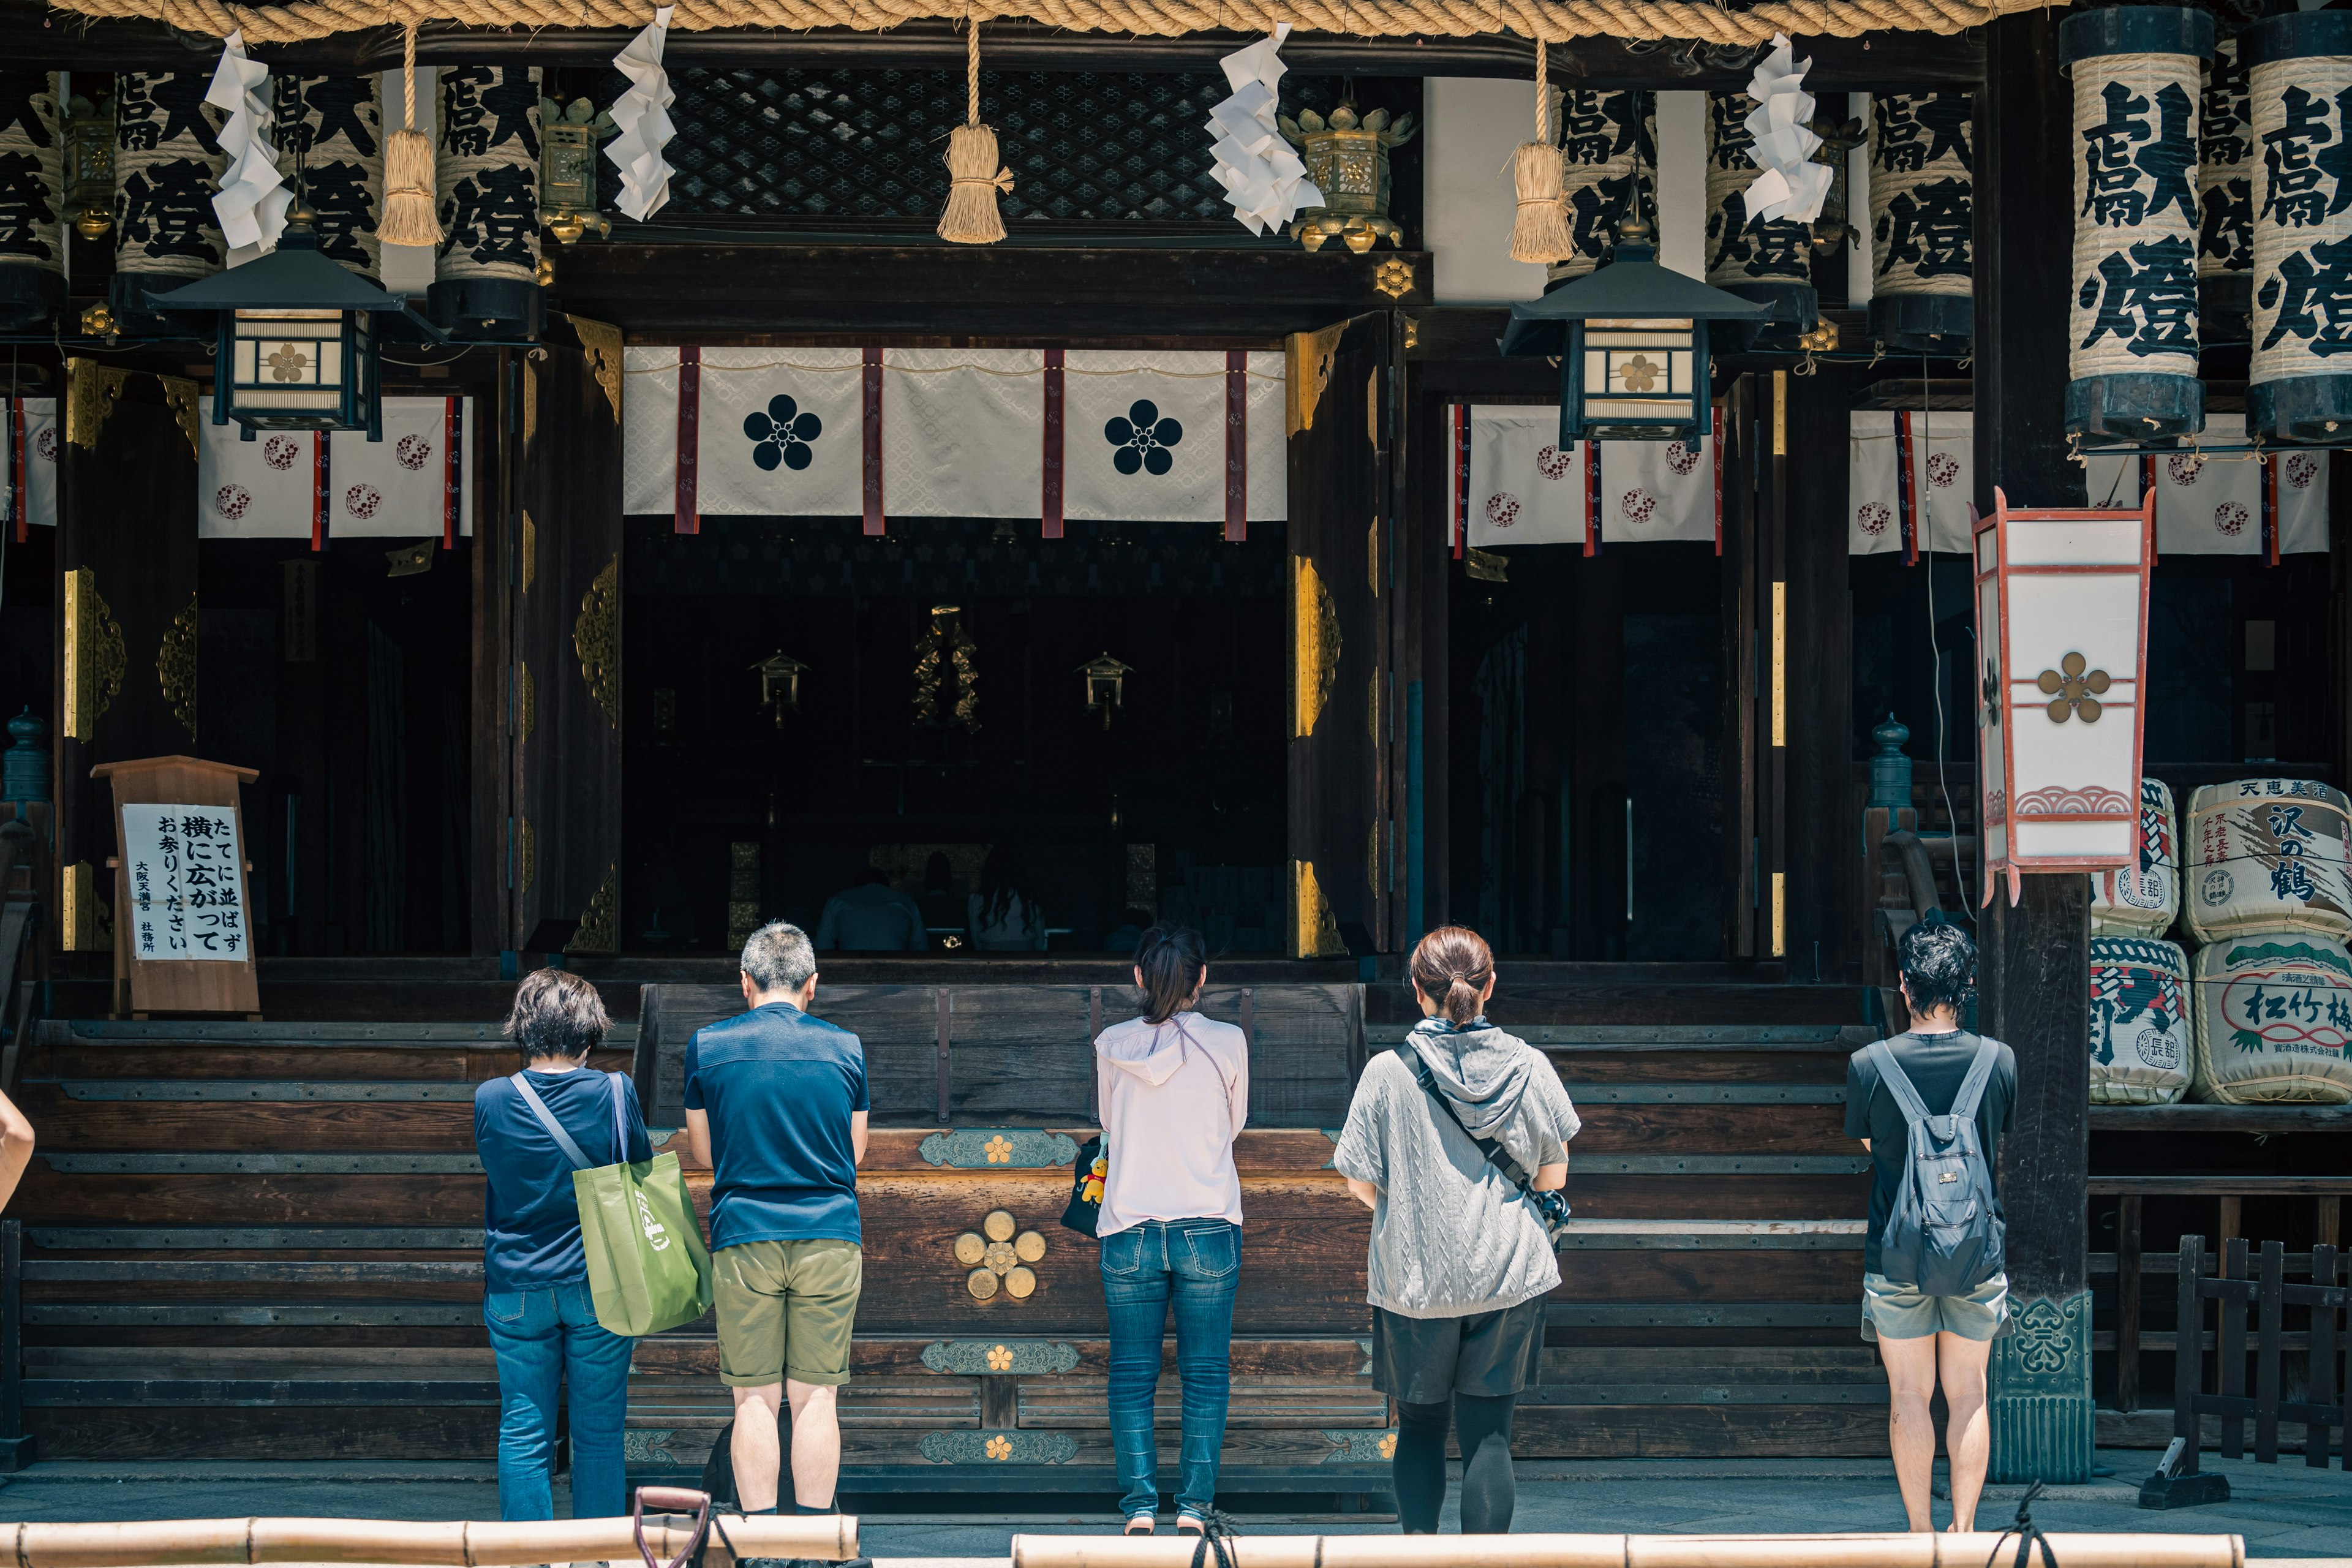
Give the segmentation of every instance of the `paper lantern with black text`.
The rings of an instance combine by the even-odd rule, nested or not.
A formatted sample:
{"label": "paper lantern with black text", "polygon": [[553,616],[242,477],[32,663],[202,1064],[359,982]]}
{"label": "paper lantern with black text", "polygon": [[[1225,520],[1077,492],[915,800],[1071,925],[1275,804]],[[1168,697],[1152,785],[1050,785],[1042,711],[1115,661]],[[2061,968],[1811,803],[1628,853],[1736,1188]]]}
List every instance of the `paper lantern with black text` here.
{"label": "paper lantern with black text", "polygon": [[2309,11],[2265,18],[2242,35],[2254,143],[2261,153],[2252,168],[2252,345],[2246,400],[2247,433],[2260,440],[2330,440],[2352,434],[2352,11]]}

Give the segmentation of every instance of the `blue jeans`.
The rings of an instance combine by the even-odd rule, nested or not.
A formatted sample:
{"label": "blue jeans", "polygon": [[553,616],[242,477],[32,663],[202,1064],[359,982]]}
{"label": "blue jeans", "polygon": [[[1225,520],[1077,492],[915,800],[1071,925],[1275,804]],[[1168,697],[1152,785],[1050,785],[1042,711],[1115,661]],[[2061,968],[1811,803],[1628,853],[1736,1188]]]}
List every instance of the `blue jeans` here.
{"label": "blue jeans", "polygon": [[500,1394],[498,1469],[501,1518],[509,1521],[552,1519],[551,1476],[559,1384],[569,1384],[572,1514],[575,1518],[617,1516],[627,1512],[623,1438],[634,1341],[599,1327],[585,1280],[545,1289],[487,1294],[483,1313],[497,1360]]}
{"label": "blue jeans", "polygon": [[1241,1240],[1239,1227],[1221,1218],[1144,1222],[1101,1240],[1100,1262],[1109,1324],[1108,1415],[1125,1518],[1156,1512],[1159,1500],[1153,1398],[1161,1366],[1164,1325],[1173,1302],[1182,1400],[1179,1504],[1181,1514],[1201,1518],[1213,1502],[1230,1394],[1230,1345]]}

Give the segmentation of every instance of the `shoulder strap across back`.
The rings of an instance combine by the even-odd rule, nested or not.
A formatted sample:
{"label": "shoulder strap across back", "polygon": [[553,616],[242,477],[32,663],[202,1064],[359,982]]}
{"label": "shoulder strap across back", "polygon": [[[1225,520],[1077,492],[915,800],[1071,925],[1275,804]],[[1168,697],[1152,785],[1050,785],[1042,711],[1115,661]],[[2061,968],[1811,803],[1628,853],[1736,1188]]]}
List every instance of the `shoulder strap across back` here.
{"label": "shoulder strap across back", "polygon": [[575,1169],[591,1169],[594,1166],[530,1085],[523,1072],[519,1071],[509,1078],[526,1102]]}
{"label": "shoulder strap across back", "polygon": [[1972,1119],[1977,1111],[1997,1058],[1998,1046],[1991,1040],[1979,1038],[1978,1051],[1955,1099],[1950,1114],[1960,1119]]}
{"label": "shoulder strap across back", "polygon": [[1908,1121],[1915,1122],[1933,1116],[1885,1040],[1872,1041],[1867,1048],[1881,1075],[1881,1081],[1894,1098]]}

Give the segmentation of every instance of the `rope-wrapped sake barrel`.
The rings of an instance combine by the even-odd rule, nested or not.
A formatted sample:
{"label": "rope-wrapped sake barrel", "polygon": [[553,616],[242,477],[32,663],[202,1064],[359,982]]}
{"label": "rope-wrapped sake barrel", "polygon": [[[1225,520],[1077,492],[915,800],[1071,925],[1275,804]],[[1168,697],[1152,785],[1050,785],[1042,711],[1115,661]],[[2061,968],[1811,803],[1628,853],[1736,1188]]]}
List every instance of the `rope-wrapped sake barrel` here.
{"label": "rope-wrapped sake barrel", "polygon": [[210,85],[209,69],[177,72],[121,74],[115,81],[115,272],[110,285],[110,309],[126,331],[160,330],[165,323],[148,305],[149,291],[169,291],[222,268],[227,249],[211,203],[226,161],[217,138],[217,112],[203,102]]}
{"label": "rope-wrapped sake barrel", "polygon": [[1811,227],[1791,219],[1749,222],[1743,194],[1762,171],[1750,155],[1754,139],[1743,121],[1757,105],[1744,91],[1709,94],[1706,176],[1706,282],[1738,297],[1773,307],[1759,327],[1740,327],[1747,346],[1794,353],[1799,336],[1814,329],[1818,315],[1818,295],[1811,282]]}
{"label": "rope-wrapped sake barrel", "polygon": [[317,247],[324,255],[364,277],[380,277],[379,224],[384,154],[378,73],[356,76],[305,77],[289,84],[299,97],[299,118],[284,140],[289,149],[300,153],[305,202],[316,215]]}
{"label": "rope-wrapped sake barrel", "polygon": [[2271,440],[2329,439],[2352,432],[2352,316],[2341,304],[2352,284],[2352,171],[2345,167],[2347,139],[2352,132],[2352,11],[2315,11],[2268,17],[2241,35],[2254,142],[2263,151],[2252,170],[2252,344],[2246,406],[2247,435]]}
{"label": "rope-wrapped sake barrel", "polygon": [[440,68],[440,136],[436,165],[441,238],[435,282],[428,292],[428,310],[436,323],[473,341],[520,342],[536,339],[542,324],[543,306],[538,275],[541,249],[539,170],[541,153],[540,68],[476,65]]}
{"label": "rope-wrapped sake barrel", "polygon": [[2211,54],[2214,28],[2210,16],[2186,6],[2129,6],[2071,14],[2060,26],[2060,63],[2073,76],[2074,210],[2066,423],[2069,432],[2099,439],[2141,439],[2196,433],[2203,428],[2203,390],[2197,377],[2200,340],[2195,256],[2198,240],[2197,141],[2202,59]]}
{"label": "rope-wrapped sake barrel", "polygon": [[2154,936],[2095,934],[2090,939],[2090,1101],[2094,1104],[2171,1104],[2183,1099],[2190,1085],[2192,1066],[2189,972],[2187,955],[2179,946]]}
{"label": "rope-wrapped sake barrel", "polygon": [[2250,115],[2247,74],[2237,38],[2220,39],[2202,97],[2200,128],[2200,221],[2198,261],[2201,340],[2207,343],[2233,343],[2245,340],[2252,304],[2252,166],[2256,160]]}
{"label": "rope-wrapped sake barrel", "polygon": [[1616,225],[1632,211],[1638,168],[1643,212],[1655,217],[1655,152],[1654,93],[1638,89],[1607,90],[1571,89],[1558,92],[1554,121],[1560,128],[1563,211],[1574,253],[1547,268],[1547,289],[1591,272],[1614,242]]}
{"label": "rope-wrapped sake barrel", "polygon": [[1867,328],[1872,342],[1883,352],[1964,353],[1972,335],[1973,94],[1962,90],[1878,95],[1873,100],[1868,154],[1873,280]]}
{"label": "rope-wrapped sake barrel", "polygon": [[66,195],[58,107],[51,77],[45,71],[0,71],[0,330],[44,332],[51,331],[67,309],[63,217]]}

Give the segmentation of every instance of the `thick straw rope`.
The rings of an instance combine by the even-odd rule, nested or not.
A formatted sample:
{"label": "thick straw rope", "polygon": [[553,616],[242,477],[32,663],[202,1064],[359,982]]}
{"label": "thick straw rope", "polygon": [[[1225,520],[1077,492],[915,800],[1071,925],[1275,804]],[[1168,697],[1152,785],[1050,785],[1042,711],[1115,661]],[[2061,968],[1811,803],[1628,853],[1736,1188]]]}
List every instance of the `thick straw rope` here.
{"label": "thick straw rope", "polygon": [[967,21],[967,121],[952,130],[945,159],[951,176],[950,191],[937,233],[952,243],[992,244],[1006,237],[996,200],[998,191],[1011,191],[1013,182],[1010,171],[998,163],[998,141],[993,130],[981,121],[979,23]]}
{"label": "thick straw rope", "polygon": [[[1208,31],[1266,32],[1279,20],[1300,29],[1360,37],[1465,37],[1506,33],[1555,43],[1583,37],[1667,37],[1742,47],[1769,43],[1775,31],[1811,37],[1852,37],[1879,29],[1954,34],[2007,13],[2043,8],[2041,0],[1769,0],[1745,11],[1725,10],[1705,0],[677,0],[671,26],[684,31],[754,27],[879,31],[914,19],[1030,19],[1062,29],[1169,37]],[[640,27],[649,19],[650,0],[401,0],[388,8],[379,0],[298,0],[283,5],[244,5],[219,0],[50,0],[59,9],[96,17],[155,20],[186,31],[223,37],[240,28],[253,45],[293,43],[383,26],[441,21],[490,28]]]}
{"label": "thick straw rope", "polygon": [[1513,168],[1517,204],[1508,254],[1516,261],[1549,264],[1565,261],[1575,253],[1565,218],[1561,155],[1551,127],[1547,43],[1538,39],[1535,49],[1536,137],[1515,149]]}

